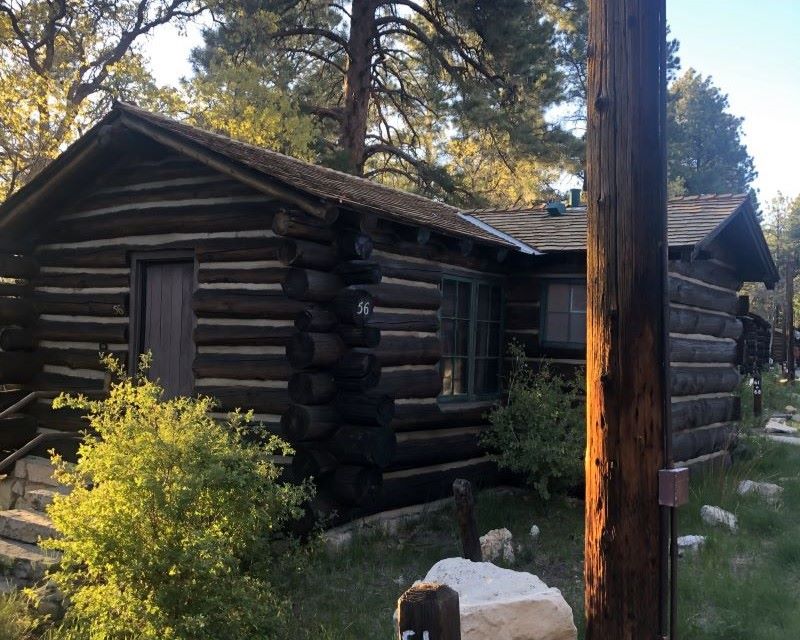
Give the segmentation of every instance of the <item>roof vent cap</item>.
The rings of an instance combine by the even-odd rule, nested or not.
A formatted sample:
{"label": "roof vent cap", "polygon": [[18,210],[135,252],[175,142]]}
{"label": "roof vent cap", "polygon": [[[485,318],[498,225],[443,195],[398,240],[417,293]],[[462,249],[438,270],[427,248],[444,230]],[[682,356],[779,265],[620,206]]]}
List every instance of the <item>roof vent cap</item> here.
{"label": "roof vent cap", "polygon": [[557,201],[547,202],[545,209],[549,215],[558,216],[562,215],[566,213],[566,208],[563,202]]}

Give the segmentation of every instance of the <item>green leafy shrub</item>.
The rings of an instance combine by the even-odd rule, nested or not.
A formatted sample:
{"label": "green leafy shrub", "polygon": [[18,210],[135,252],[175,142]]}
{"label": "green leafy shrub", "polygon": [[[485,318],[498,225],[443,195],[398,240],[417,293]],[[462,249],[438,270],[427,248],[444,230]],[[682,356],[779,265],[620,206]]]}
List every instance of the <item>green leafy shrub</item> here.
{"label": "green leafy shrub", "polygon": [[500,467],[518,474],[544,498],[549,499],[551,491],[577,486],[583,477],[583,461],[585,445],[584,375],[567,378],[555,374],[545,362],[537,373],[533,371],[526,360],[523,348],[513,342],[509,348],[512,364],[508,380],[508,402],[504,405],[498,405],[489,413],[490,427],[482,436],[482,441]]}
{"label": "green leafy shrub", "polygon": [[112,385],[108,399],[100,401],[61,395],[53,405],[86,411],[91,429],[80,449],[77,465],[67,465],[56,456],[57,478],[72,488],[70,495],[56,499],[48,510],[62,538],[47,545],[63,550],[62,564],[53,577],[69,601],[65,628],[58,636],[110,640],[134,638],[230,640],[277,637],[289,605],[280,594],[281,573],[299,561],[296,547],[281,532],[287,523],[301,514],[301,502],[309,496],[309,487],[280,483],[280,471],[269,456],[289,453],[288,445],[273,437],[264,444],[248,443],[241,435],[247,416],[235,412],[224,429],[209,415],[214,402],[206,397],[164,399],[162,389],[143,375],[148,360],[136,378],[127,377],[116,362],[109,358],[107,364],[118,381]]}

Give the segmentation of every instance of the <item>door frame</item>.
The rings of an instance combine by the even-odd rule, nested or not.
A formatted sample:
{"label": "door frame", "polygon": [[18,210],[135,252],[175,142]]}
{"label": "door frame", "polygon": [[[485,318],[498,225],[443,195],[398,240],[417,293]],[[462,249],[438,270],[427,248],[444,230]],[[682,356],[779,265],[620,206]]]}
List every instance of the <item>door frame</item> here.
{"label": "door frame", "polygon": [[[194,249],[170,249],[166,250],[139,251],[130,253],[130,271],[131,277],[129,303],[128,372],[131,377],[137,375],[138,357],[143,343],[144,317],[144,310],[142,306],[144,280],[144,270],[147,265],[154,263],[191,262],[193,266],[193,292],[197,287],[197,262]],[[193,326],[197,323],[193,313]]]}

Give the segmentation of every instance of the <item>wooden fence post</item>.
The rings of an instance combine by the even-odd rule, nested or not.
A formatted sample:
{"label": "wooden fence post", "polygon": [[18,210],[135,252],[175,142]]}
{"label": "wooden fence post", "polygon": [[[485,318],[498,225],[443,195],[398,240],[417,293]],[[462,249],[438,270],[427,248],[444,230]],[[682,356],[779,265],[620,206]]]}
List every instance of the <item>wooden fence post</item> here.
{"label": "wooden fence post", "polygon": [[475,512],[475,502],[471,484],[467,479],[456,479],[453,484],[453,491],[456,507],[456,515],[458,523],[462,547],[462,557],[475,562],[482,562],[482,555]]}
{"label": "wooden fence post", "polygon": [[421,583],[406,591],[398,600],[398,640],[461,640],[459,598],[456,591],[445,585],[434,583]]}

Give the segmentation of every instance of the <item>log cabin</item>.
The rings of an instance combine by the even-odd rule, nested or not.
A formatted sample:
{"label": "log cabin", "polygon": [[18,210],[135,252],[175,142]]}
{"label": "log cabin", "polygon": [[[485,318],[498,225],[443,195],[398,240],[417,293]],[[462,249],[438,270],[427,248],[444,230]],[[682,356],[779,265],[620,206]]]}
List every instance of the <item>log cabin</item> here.
{"label": "log cabin", "polygon": [[[254,410],[254,420],[290,441],[296,450],[286,472],[295,477],[314,476],[319,488],[316,507],[344,518],[423,502],[448,495],[457,476],[491,484],[498,472],[478,442],[489,408],[501,399],[507,341],[518,340],[531,360],[571,370],[584,365],[586,211],[579,206],[507,211],[463,211],[448,205],[226,138],[125,104],[116,104],[105,118],[0,207],[0,382],[4,385],[0,448],[25,453],[36,433],[69,433],[86,427],[80,416],[49,407],[52,392],[77,390],[101,395],[108,383],[97,353],[113,352],[133,369],[140,353],[153,353],[152,370],[168,394],[206,394],[216,397],[220,419],[231,409]],[[669,205],[669,281],[674,447],[676,459],[696,467],[726,461],[738,414],[736,352],[743,325],[736,317],[737,291],[745,280],[774,284],[779,277],[747,195],[676,198]]]}

